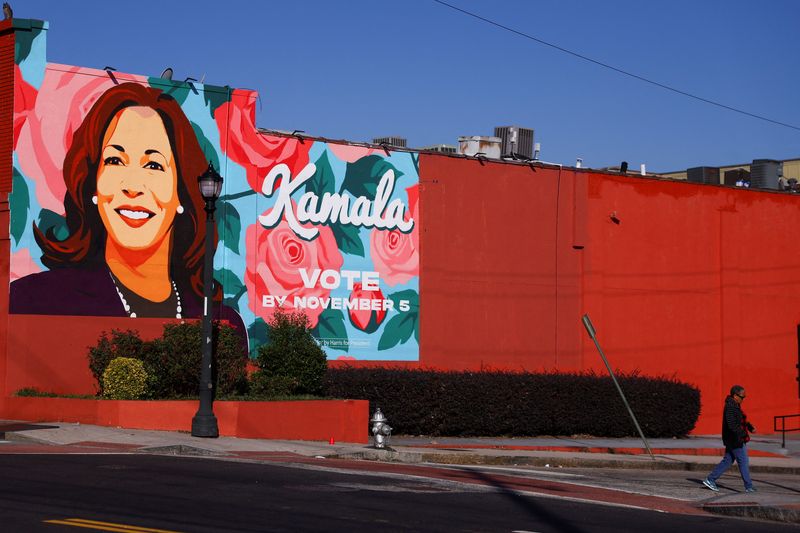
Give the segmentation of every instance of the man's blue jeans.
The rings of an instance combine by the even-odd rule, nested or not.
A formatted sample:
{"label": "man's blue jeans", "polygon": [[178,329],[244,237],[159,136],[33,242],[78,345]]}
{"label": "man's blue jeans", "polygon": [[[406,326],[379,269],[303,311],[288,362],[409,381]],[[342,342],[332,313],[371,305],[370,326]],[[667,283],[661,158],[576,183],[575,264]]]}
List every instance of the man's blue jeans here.
{"label": "man's blue jeans", "polygon": [[731,449],[726,448],[724,457],[707,478],[714,482],[728,470],[734,461],[738,463],[740,472],[746,489],[753,487],[749,471],[749,460],[747,452],[746,445],[741,446],[743,447]]}

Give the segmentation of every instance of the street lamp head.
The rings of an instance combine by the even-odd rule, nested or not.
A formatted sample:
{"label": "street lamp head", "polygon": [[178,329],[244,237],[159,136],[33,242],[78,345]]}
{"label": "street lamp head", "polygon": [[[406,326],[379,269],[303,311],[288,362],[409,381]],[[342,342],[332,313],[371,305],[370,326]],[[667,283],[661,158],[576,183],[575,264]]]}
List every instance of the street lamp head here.
{"label": "street lamp head", "polygon": [[212,202],[217,200],[221,194],[223,179],[216,170],[210,161],[207,169],[198,179],[201,194],[206,202]]}

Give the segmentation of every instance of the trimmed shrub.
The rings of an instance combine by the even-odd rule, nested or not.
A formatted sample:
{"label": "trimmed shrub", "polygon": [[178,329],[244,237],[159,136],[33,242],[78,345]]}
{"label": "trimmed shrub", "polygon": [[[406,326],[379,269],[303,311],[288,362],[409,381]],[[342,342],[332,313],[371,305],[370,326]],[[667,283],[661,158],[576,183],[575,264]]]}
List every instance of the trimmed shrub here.
{"label": "trimmed shrub", "polygon": [[[344,368],[328,369],[324,383],[327,396],[370,400],[370,414],[379,406],[397,433],[436,436],[496,436],[591,435],[601,437],[639,436],[610,377],[589,372],[580,373],[444,372],[390,368]],[[670,378],[653,378],[631,373],[616,376],[646,437],[683,437],[693,429],[700,413],[700,393],[697,388]]]}
{"label": "trimmed shrub", "polygon": [[252,387],[261,390],[268,390],[278,384],[289,385],[291,394],[321,394],[323,386],[323,380],[327,366],[326,355],[311,334],[308,317],[302,312],[289,313],[278,310],[267,325],[269,343],[258,348],[257,361],[260,372],[255,373],[251,379]]}
{"label": "trimmed shrub", "polygon": [[292,395],[292,391],[296,389],[298,385],[297,380],[293,378],[284,376],[267,376],[260,370],[253,373],[251,377],[249,392],[253,397],[270,398],[286,397]]}
{"label": "trimmed shrub", "polygon": [[103,397],[108,399],[125,400],[134,400],[141,399],[147,391],[147,373],[141,360],[127,357],[119,357],[111,360],[103,374]]}
{"label": "trimmed shrub", "polygon": [[[165,324],[162,336],[151,341],[142,341],[136,331],[112,331],[110,336],[104,332],[98,340],[98,344],[89,351],[90,369],[98,382],[99,392],[103,391],[102,375],[111,360],[119,353],[142,361],[148,376],[147,385],[148,397],[156,399],[196,396],[198,392],[202,353],[202,321],[188,321],[178,324]],[[215,323],[213,338],[215,359],[212,363],[212,380],[216,385],[216,394],[240,394],[246,390],[247,385],[246,368],[247,358],[235,328],[226,324]]]}
{"label": "trimmed shrub", "polygon": [[139,336],[138,331],[130,330],[122,331],[113,329],[110,334],[102,332],[95,347],[89,347],[89,367],[97,383],[98,396],[103,394],[103,375],[109,363],[115,358],[122,357],[140,358],[143,342]]}

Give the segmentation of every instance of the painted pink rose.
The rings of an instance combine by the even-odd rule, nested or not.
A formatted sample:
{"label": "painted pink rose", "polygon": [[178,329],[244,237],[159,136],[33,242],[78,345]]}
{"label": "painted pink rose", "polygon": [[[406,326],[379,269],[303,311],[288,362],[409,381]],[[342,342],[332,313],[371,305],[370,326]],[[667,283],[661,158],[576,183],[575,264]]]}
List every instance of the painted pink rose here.
{"label": "painted pink rose", "polygon": [[28,248],[23,248],[11,254],[10,263],[10,281],[13,281],[31,274],[39,273],[41,270],[38,265],[33,259]]}
{"label": "painted pink rose", "polygon": [[321,306],[295,307],[295,298],[327,298],[330,294],[330,289],[323,288],[317,280],[313,287],[306,287],[299,269],[305,269],[310,279],[316,269],[321,271],[329,269],[339,271],[343,264],[343,258],[338,248],[332,230],[326,226],[318,226],[319,234],[313,241],[307,241],[297,236],[284,219],[275,228],[265,228],[259,223],[251,225],[246,233],[247,267],[245,274],[245,284],[247,288],[250,309],[258,316],[269,322],[279,304],[273,299],[273,307],[263,306],[265,297],[286,297],[282,308],[289,311],[300,310],[307,314],[311,327],[315,327],[323,310]]}
{"label": "painted pink rose", "polygon": [[[301,141],[293,137],[282,137],[260,133],[255,126],[255,113],[256,93],[252,91],[234,90],[230,101],[221,105],[215,112],[215,119],[221,133],[227,131],[227,142],[223,149],[232,160],[246,169],[248,183],[253,190],[261,192],[264,179],[271,168],[278,164],[286,164],[290,169],[292,176],[296,176],[309,162],[308,150],[313,142],[309,140]],[[276,181],[275,188],[277,188],[280,180]]]}
{"label": "painted pink rose", "polygon": [[362,302],[358,302],[357,308],[349,310],[349,317],[352,325],[358,329],[367,333],[372,333],[376,331],[385,318],[387,313],[382,304],[385,297],[380,289],[374,290],[364,290],[361,283],[354,283],[354,287],[349,299],[352,301],[357,300],[365,300],[370,308],[362,309]]}
{"label": "painted pink rose", "polygon": [[[74,131],[79,127],[87,113],[102,93],[115,85],[113,80],[104,71],[54,64],[49,64],[33,107],[20,127],[16,150],[20,168],[24,175],[35,181],[36,197],[41,207],[60,214],[64,213],[63,201],[66,189],[62,173],[64,158],[71,143]],[[146,77],[114,74],[118,82],[133,81],[146,84]]]}
{"label": "painted pink rose", "polygon": [[380,275],[381,280],[390,286],[406,283],[414,277],[419,275],[419,232],[420,222],[418,184],[406,189],[408,195],[410,216],[415,221],[411,233],[403,233],[398,230],[383,230],[373,229],[370,236],[370,252],[375,269]]}
{"label": "painted pink rose", "polygon": [[348,163],[352,163],[362,158],[377,152],[384,155],[384,150],[379,149],[357,146],[338,144],[328,143],[328,149],[339,159]]}

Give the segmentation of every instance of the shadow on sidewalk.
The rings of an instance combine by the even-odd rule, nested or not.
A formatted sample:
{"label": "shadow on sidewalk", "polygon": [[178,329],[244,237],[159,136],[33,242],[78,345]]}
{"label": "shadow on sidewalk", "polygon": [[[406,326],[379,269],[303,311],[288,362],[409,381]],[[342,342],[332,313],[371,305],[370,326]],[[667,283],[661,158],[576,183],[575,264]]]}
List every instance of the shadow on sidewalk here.
{"label": "shadow on sidewalk", "polygon": [[26,431],[42,429],[58,429],[58,426],[50,425],[31,424],[15,422],[16,423],[0,423],[0,439],[6,439],[6,433],[10,433],[22,431]]}

